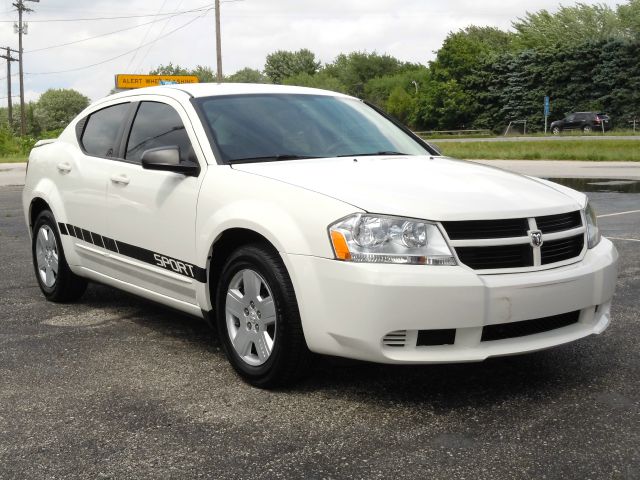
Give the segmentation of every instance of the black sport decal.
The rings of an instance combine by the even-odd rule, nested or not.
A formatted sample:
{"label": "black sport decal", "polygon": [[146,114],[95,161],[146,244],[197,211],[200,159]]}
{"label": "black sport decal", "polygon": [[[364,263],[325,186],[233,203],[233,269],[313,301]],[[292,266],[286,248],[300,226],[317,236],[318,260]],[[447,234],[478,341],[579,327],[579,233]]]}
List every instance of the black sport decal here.
{"label": "black sport decal", "polygon": [[101,248],[141,261],[145,263],[151,264],[198,281],[199,282],[206,283],[206,270],[195,265],[146,249],[109,238],[69,224],[59,223],[60,234],[72,236]]}

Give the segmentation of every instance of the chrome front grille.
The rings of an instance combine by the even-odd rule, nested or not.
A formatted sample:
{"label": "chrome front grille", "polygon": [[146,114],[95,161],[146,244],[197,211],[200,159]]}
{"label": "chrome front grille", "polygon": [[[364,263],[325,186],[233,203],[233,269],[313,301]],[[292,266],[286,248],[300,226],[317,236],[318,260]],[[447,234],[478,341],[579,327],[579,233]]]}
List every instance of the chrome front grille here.
{"label": "chrome front grille", "polygon": [[489,271],[494,270],[508,270],[567,264],[577,260],[583,254],[585,247],[585,228],[580,210],[567,213],[527,218],[496,220],[479,220],[442,222],[443,227],[461,263],[475,270]]}

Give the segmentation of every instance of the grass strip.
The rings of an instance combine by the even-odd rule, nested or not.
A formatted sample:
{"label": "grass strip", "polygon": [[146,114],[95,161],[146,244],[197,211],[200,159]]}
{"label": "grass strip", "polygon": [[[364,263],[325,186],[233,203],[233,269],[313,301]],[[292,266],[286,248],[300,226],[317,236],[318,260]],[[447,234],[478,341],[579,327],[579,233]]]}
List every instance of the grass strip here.
{"label": "grass strip", "polygon": [[604,140],[595,142],[578,140],[574,141],[546,141],[462,142],[443,143],[438,146],[444,155],[462,159],[475,159],[534,160],[564,160],[587,161],[640,161],[640,141],[628,140]]}

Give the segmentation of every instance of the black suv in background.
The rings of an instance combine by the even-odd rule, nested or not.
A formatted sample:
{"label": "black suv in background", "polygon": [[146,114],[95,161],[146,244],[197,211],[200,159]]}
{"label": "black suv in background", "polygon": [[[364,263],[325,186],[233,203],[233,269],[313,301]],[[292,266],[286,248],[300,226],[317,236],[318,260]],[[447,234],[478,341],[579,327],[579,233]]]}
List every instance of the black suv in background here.
{"label": "black suv in background", "polygon": [[580,130],[585,133],[589,133],[593,131],[609,131],[612,127],[612,123],[609,116],[603,113],[589,112],[577,112],[568,115],[566,118],[551,123],[550,130],[555,135],[559,135],[562,131],[569,130]]}

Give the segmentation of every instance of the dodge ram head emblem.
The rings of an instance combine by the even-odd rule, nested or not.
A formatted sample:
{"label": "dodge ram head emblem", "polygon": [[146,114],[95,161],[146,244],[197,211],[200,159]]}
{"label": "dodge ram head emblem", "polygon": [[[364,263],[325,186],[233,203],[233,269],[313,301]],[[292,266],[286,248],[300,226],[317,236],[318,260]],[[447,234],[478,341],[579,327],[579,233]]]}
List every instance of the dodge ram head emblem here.
{"label": "dodge ram head emblem", "polygon": [[533,231],[529,231],[530,241],[532,246],[535,247],[541,247],[543,244],[542,232],[538,230],[531,230]]}

